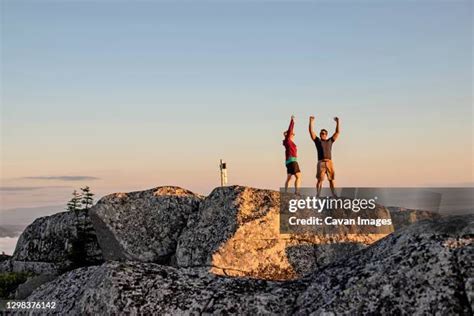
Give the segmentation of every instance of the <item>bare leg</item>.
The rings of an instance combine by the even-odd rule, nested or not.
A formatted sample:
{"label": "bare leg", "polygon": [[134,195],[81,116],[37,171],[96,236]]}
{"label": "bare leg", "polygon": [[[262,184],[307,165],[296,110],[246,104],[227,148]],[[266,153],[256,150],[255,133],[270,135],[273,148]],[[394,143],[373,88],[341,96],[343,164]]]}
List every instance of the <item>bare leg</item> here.
{"label": "bare leg", "polygon": [[322,185],[323,181],[320,179],[318,179],[317,182],[316,186],[317,190],[317,197],[319,198],[321,193]]}
{"label": "bare leg", "polygon": [[329,180],[330,186],[333,196],[333,197],[337,197],[336,191],[335,188],[335,180]]}
{"label": "bare leg", "polygon": [[288,187],[290,181],[292,176],[291,174],[287,174],[287,178],[285,182],[285,193],[287,193]]}
{"label": "bare leg", "polygon": [[295,194],[299,194],[299,190],[301,179],[301,172],[299,172],[295,174]]}

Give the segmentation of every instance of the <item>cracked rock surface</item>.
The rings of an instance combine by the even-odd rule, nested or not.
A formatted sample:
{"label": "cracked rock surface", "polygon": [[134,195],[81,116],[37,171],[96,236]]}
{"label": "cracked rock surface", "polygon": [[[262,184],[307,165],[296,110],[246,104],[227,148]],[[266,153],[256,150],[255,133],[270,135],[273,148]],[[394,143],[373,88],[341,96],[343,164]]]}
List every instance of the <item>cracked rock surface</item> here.
{"label": "cracked rock surface", "polygon": [[473,255],[474,215],[465,215],[415,223],[407,228],[394,233],[349,257],[328,264],[315,270],[304,278],[294,281],[279,282],[250,279],[221,277],[212,274],[202,268],[174,268],[151,263],[129,262],[110,262],[97,266],[74,270],[42,286],[29,296],[29,300],[48,299],[60,302],[57,313],[70,315],[87,314],[116,314],[120,313],[143,314],[153,313],[174,315],[211,314],[240,314],[321,315],[344,314],[353,315],[368,314],[408,314],[471,315],[473,302]]}
{"label": "cracked rock surface", "polygon": [[[40,217],[27,227],[20,236],[12,257],[6,260],[1,263],[1,271],[13,271],[18,272],[29,271],[37,274],[46,273],[54,273],[76,267],[79,260],[83,265],[96,264],[103,261],[102,251],[99,245],[87,210],[73,211],[61,212],[50,216]],[[78,261],[76,253],[80,253],[81,257]]]}
{"label": "cracked rock surface", "polygon": [[187,314],[196,315],[202,313],[221,314],[290,314],[294,304],[298,287],[298,284],[281,284],[267,281],[219,277],[209,273],[204,269],[181,269],[150,263],[126,262],[110,262],[99,266],[79,269],[63,275],[56,280],[41,288],[28,298],[30,300],[47,299],[59,301],[57,313],[70,315],[87,314],[157,314],[178,315]]}
{"label": "cracked rock surface", "polygon": [[[324,264],[343,257],[361,249],[387,235],[386,232],[350,234],[342,228],[330,235],[302,234],[280,234],[280,192],[237,186],[230,186],[216,189],[200,203],[199,210],[191,215],[187,225],[179,239],[176,253],[177,265],[181,267],[210,267],[213,273],[228,276],[244,276],[272,280],[288,280],[297,278]],[[388,211],[384,207],[379,207],[371,213],[390,218]],[[389,226],[389,233],[394,230]]]}
{"label": "cracked rock surface", "polygon": [[[268,314],[294,315],[371,314],[407,314],[472,315],[474,298],[474,215],[442,217],[421,211],[389,209],[395,224],[402,228],[390,234],[365,234],[351,235],[344,231],[329,236],[297,234],[279,234],[279,193],[275,191],[234,186],[215,189],[207,198],[177,187],[160,187],[143,191],[111,194],[103,198],[87,212],[65,212],[37,219],[21,235],[14,255],[0,262],[1,271],[32,271],[40,276],[31,279],[18,289],[17,294],[30,300],[54,300],[58,302],[57,315],[99,314],[160,314],[179,315],[210,314],[241,314],[245,315]],[[82,257],[74,256],[74,246],[79,238],[82,242]],[[387,209],[380,207],[377,212],[390,215]],[[87,266],[78,268],[78,263]]]}
{"label": "cracked rock surface", "polygon": [[421,221],[390,235],[355,255],[329,265],[312,273],[305,281],[309,283],[309,287],[297,298],[298,314],[305,315],[310,313],[321,314],[330,312],[337,314],[365,314],[369,313],[384,314],[407,314],[472,315],[473,309],[474,247],[474,215],[441,218],[431,221]]}
{"label": "cracked rock surface", "polygon": [[106,260],[134,260],[146,262],[170,263],[175,252],[178,238],[186,224],[189,216],[196,212],[202,197],[180,187],[159,187],[149,190],[126,193],[117,193],[108,195],[99,200],[90,210],[93,225],[96,231],[99,243]]}

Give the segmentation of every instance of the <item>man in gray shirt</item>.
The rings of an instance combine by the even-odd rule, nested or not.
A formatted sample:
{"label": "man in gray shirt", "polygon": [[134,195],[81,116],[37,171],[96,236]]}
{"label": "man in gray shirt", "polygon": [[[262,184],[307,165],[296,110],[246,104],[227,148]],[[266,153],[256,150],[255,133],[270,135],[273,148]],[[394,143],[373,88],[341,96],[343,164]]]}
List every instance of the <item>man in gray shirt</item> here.
{"label": "man in gray shirt", "polygon": [[329,138],[327,138],[328,133],[326,129],[321,129],[319,138],[314,131],[313,127],[314,121],[314,116],[310,116],[309,121],[309,131],[311,138],[314,142],[317,150],[318,159],[317,170],[316,179],[317,177],[317,196],[319,197],[321,192],[322,184],[325,177],[327,174],[330,185],[331,190],[334,197],[337,197],[335,189],[335,174],[334,165],[332,161],[332,146],[338,137],[340,132],[339,127],[339,118],[335,117],[334,119],[336,123],[336,130],[334,134]]}

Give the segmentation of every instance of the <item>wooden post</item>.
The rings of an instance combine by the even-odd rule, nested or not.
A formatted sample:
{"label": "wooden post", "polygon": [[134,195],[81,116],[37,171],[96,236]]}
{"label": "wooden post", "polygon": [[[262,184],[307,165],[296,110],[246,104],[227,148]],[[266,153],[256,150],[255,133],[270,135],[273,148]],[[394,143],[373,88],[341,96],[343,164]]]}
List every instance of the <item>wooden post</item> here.
{"label": "wooden post", "polygon": [[227,173],[226,162],[224,162],[221,158],[220,163],[220,173],[221,187],[225,186],[227,183]]}

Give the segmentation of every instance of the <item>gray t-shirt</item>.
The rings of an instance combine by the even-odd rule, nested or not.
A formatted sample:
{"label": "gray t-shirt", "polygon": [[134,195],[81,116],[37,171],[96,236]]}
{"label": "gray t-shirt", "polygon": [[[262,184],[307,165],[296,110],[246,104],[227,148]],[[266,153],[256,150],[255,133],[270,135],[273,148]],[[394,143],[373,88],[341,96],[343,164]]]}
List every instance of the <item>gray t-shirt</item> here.
{"label": "gray t-shirt", "polygon": [[328,139],[324,140],[321,140],[318,136],[314,141],[317,151],[318,156],[318,160],[328,159],[332,159],[331,157],[332,145],[335,141],[332,137]]}

